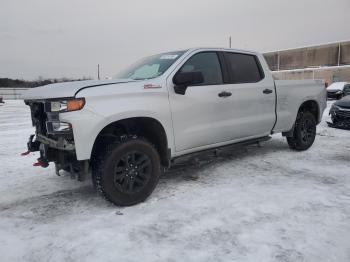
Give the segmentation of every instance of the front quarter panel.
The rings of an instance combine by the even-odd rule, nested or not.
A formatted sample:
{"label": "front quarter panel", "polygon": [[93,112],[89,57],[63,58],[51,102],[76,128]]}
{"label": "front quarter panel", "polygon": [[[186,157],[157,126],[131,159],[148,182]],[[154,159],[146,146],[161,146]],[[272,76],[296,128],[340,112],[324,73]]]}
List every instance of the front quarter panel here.
{"label": "front quarter panel", "polygon": [[171,124],[171,119],[167,89],[163,87],[161,81],[152,84],[159,87],[157,88],[144,89],[144,84],[149,84],[144,81],[130,83],[113,85],[99,86],[82,90],[77,95],[77,97],[84,97],[86,101],[85,107],[80,111],[61,114],[60,119],[72,124],[76,149],[77,159],[80,160],[90,159],[93,145],[95,140],[104,127],[119,120],[136,117],[150,117],[160,122],[165,130],[167,136],[169,149],[173,149],[173,134]]}

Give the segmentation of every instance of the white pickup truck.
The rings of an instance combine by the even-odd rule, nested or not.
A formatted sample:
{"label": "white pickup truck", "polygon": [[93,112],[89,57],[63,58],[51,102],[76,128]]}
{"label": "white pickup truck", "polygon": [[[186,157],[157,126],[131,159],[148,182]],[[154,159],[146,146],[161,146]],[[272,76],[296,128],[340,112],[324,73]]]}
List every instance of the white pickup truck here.
{"label": "white pickup truck", "polygon": [[57,174],[62,170],[77,174],[79,179],[83,179],[91,171],[94,184],[99,192],[108,200],[118,205],[132,205],[145,200],[153,191],[164,168],[169,168],[173,160],[184,155],[238,143],[255,143],[269,138],[271,134],[280,133],[287,137],[288,145],[295,150],[306,150],[313,144],[316,133],[316,125],[321,121],[321,117],[326,106],[326,90],[322,81],[315,80],[301,81],[275,81],[272,76],[262,55],[255,52],[215,48],[196,48],[187,50],[164,53],[144,58],[118,75],[115,79],[109,80],[62,83],[35,88],[25,94],[25,103],[30,106],[33,125],[36,129],[35,135],[31,135],[28,144],[28,152],[40,151],[40,157],[35,165],[45,167],[51,162],[55,163]]}

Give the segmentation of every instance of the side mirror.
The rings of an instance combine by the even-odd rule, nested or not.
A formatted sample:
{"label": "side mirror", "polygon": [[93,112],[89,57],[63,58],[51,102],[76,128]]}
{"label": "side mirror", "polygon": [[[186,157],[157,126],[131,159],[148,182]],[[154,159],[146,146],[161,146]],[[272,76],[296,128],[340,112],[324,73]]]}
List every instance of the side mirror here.
{"label": "side mirror", "polygon": [[202,72],[198,71],[196,72],[178,72],[173,78],[173,83],[175,84],[174,91],[175,89],[175,93],[184,95],[188,86],[200,84],[204,82],[204,78]]}

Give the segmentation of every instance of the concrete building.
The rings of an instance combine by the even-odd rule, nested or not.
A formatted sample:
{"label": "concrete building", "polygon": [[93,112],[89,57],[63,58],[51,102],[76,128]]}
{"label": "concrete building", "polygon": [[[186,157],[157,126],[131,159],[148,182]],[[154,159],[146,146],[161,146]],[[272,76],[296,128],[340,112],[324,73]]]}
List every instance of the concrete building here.
{"label": "concrete building", "polygon": [[329,83],[341,81],[346,81],[350,82],[350,41],[341,41],[343,42],[330,43],[321,45],[304,47],[294,49],[282,50],[270,52],[264,54],[266,60],[271,70],[277,79],[322,79]]}

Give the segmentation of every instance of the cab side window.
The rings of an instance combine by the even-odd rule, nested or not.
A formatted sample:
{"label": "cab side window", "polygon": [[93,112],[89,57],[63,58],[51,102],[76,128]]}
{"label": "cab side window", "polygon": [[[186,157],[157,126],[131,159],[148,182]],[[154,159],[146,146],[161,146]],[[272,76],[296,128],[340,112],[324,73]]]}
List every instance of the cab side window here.
{"label": "cab side window", "polygon": [[203,53],[198,53],[194,55],[184,64],[180,70],[180,72],[202,72],[204,80],[205,81],[199,85],[216,85],[223,84],[223,80],[221,68],[219,60],[216,52],[201,52]]}
{"label": "cab side window", "polygon": [[225,56],[228,63],[228,69],[231,76],[230,83],[236,84],[239,83],[254,83],[258,82],[264,78],[263,73],[257,59],[254,55],[235,53],[225,52]]}

